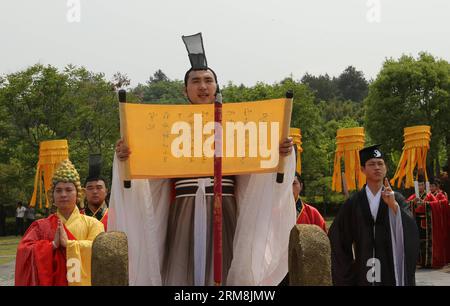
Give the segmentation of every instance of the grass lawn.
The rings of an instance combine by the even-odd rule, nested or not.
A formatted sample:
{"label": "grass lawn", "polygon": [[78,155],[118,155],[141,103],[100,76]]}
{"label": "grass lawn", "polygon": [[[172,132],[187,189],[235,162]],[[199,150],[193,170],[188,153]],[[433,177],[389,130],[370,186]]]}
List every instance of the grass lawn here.
{"label": "grass lawn", "polygon": [[0,236],[0,246],[1,244],[14,243],[18,243],[22,237],[23,236]]}
{"label": "grass lawn", "polygon": [[0,265],[2,265],[10,262],[14,260],[14,257],[16,253],[17,247],[18,244],[21,238],[21,236],[15,237],[17,236],[6,236],[4,237],[0,237]]}

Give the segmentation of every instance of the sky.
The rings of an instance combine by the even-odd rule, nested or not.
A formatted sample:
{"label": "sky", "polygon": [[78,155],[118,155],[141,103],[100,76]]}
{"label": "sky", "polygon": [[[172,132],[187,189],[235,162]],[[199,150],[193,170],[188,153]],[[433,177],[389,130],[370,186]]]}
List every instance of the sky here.
{"label": "sky", "polygon": [[363,72],[367,79],[375,78],[386,58],[397,58],[404,54],[416,56],[423,50],[450,62],[450,1],[445,0],[199,0],[0,0],[1,57],[0,75],[16,72],[36,63],[49,64],[62,69],[69,64],[83,66],[92,71],[104,73],[108,80],[117,72],[125,73],[130,78],[133,86],[146,81],[159,68],[171,79],[182,79],[190,65],[181,36],[202,32],[208,64],[217,72],[221,86],[229,82],[251,86],[258,82],[274,83],[292,75],[294,79],[299,79],[307,72],[315,75],[327,73],[331,76],[337,76],[350,64]]}

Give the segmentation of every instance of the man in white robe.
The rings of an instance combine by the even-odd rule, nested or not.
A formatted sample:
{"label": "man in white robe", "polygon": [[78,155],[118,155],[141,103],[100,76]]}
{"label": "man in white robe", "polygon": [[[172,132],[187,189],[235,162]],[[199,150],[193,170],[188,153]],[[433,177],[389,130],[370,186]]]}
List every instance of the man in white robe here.
{"label": "man in white robe", "polygon": [[[124,162],[130,154],[129,148],[124,145],[123,140],[118,140],[114,161],[108,224],[108,231],[124,231],[128,237],[129,265],[129,284],[134,285],[213,285],[213,251],[212,242],[213,196],[212,191],[213,179],[209,178],[131,180],[131,188],[123,188],[124,174]],[[286,274],[288,269],[288,250],[289,234],[296,221],[292,184],[296,158],[291,153],[293,144],[291,138],[281,141],[279,154],[286,159],[283,184],[276,183],[276,173],[242,175],[223,178],[222,186],[223,190],[223,235],[223,276],[222,283],[228,285],[278,285]],[[192,104],[201,104],[214,103],[215,95],[217,91],[217,76],[209,67],[203,67],[193,67],[185,75],[185,94]],[[175,185],[176,198],[172,201],[171,192]]]}

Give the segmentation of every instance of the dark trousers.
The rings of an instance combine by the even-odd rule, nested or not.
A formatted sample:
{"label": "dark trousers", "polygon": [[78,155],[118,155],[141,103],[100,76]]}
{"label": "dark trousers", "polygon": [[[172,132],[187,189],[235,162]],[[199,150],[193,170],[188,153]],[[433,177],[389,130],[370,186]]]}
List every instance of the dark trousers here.
{"label": "dark trousers", "polygon": [[24,233],[24,218],[20,218],[16,217],[16,235],[23,235]]}
{"label": "dark trousers", "polygon": [[6,223],[4,218],[0,217],[0,236],[5,236],[6,234],[6,226],[5,222]]}

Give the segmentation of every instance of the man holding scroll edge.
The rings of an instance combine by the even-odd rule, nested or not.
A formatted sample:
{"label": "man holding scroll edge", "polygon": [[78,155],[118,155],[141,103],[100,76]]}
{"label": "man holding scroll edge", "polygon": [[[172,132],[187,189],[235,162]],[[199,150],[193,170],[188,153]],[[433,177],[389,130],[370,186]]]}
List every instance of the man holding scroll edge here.
{"label": "man holding scroll edge", "polygon": [[[123,141],[118,140],[114,164],[108,229],[124,231],[127,235],[129,244],[130,278],[130,285],[213,285],[213,254],[212,223],[213,215],[212,178],[132,180],[130,189],[123,188],[123,176],[120,172],[121,164],[132,154]],[[226,177],[222,178],[222,285],[277,285],[287,273],[288,261],[288,245],[289,233],[295,223],[295,208],[293,204],[292,185],[295,162],[292,152],[293,140],[289,138],[282,141],[279,148],[280,155],[286,158],[283,183],[276,183],[277,173],[252,174]],[[217,77],[214,71],[207,66],[201,33],[183,38],[188,50],[191,66],[185,76],[185,95],[192,104],[203,104],[214,103],[218,90]],[[175,189],[175,199],[171,199],[170,195],[173,188]]]}

